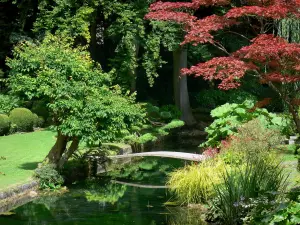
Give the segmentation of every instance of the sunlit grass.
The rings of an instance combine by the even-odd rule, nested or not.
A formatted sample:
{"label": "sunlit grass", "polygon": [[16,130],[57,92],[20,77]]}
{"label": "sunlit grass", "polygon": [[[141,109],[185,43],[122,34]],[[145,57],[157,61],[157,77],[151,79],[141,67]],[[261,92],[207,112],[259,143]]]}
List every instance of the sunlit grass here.
{"label": "sunlit grass", "polygon": [[50,131],[39,131],[30,133],[22,134],[17,134],[6,136],[0,137],[0,156],[7,158],[4,160],[0,160],[0,171],[6,175],[0,175],[0,190],[8,189],[15,185],[21,184],[31,179],[32,174],[38,163],[42,161],[49,151],[55,141],[55,133]]}
{"label": "sunlit grass", "polygon": [[[296,145],[284,145],[279,147],[279,156],[282,157],[282,164],[286,173],[289,174],[288,182],[289,184],[289,188],[292,188],[300,185],[300,173],[297,169],[298,159],[296,154],[295,156],[295,153]],[[300,152],[298,149],[298,154],[299,156]]]}

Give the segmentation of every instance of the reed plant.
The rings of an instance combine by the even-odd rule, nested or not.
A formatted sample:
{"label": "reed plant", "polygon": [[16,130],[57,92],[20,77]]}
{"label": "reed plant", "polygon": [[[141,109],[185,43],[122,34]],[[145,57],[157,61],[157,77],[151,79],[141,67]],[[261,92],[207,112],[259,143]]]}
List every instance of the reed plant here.
{"label": "reed plant", "polygon": [[258,156],[248,160],[244,165],[238,168],[236,166],[226,170],[222,175],[220,184],[214,184],[214,188],[217,197],[214,202],[214,207],[218,209],[224,224],[241,224],[241,221],[252,208],[251,201],[262,196],[266,197],[270,201],[275,199],[280,193],[283,193],[287,185],[287,181],[288,175],[283,170],[280,163],[276,158],[262,158]]}

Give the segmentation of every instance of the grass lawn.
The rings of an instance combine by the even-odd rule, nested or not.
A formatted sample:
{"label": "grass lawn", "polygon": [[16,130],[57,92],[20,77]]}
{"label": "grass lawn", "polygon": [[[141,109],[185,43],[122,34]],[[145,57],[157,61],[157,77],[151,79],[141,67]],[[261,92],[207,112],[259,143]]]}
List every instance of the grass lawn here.
{"label": "grass lawn", "polygon": [[55,133],[51,131],[39,131],[30,133],[22,134],[17,134],[6,136],[0,137],[0,156],[6,157],[6,160],[0,160],[0,171],[6,175],[0,175],[0,190],[8,189],[15,185],[24,183],[30,179],[38,163],[42,161],[49,151],[53,145],[55,141]]}
{"label": "grass lawn", "polygon": [[295,147],[297,146],[292,145],[288,145],[281,149],[281,154],[283,161],[283,165],[284,169],[289,175],[289,187],[291,188],[300,185],[300,172],[298,171],[297,170],[298,161],[296,155],[294,155]]}

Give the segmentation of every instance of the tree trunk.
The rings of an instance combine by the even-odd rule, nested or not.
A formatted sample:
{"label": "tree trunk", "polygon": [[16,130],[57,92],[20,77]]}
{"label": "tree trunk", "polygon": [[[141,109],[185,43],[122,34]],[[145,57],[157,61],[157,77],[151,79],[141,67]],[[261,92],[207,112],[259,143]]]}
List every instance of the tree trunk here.
{"label": "tree trunk", "polygon": [[90,50],[91,56],[93,60],[96,60],[96,54],[97,38],[96,40],[97,26],[96,21],[92,22],[90,29],[91,38],[90,45]]}
{"label": "tree trunk", "polygon": [[296,126],[297,133],[300,134],[300,120],[299,116],[297,112],[291,103],[289,102],[288,104],[287,102],[289,110],[292,115],[294,121]]}
{"label": "tree trunk", "polygon": [[56,165],[57,167],[59,160],[60,160],[62,155],[66,149],[66,146],[68,141],[68,137],[62,134],[60,133],[62,132],[58,132],[57,138],[56,142],[46,157],[44,161],[44,162]]}
{"label": "tree trunk", "polygon": [[58,166],[59,169],[62,169],[64,165],[72,155],[78,148],[78,147],[80,140],[78,137],[74,137],[70,146],[67,151],[63,154],[59,161]]}
{"label": "tree trunk", "polygon": [[[136,85],[137,73],[136,75],[137,71],[137,68],[132,69],[134,70],[129,71],[130,81],[130,94],[134,93],[135,91],[136,93]],[[138,60],[139,48],[139,43],[137,39],[134,40],[135,51],[135,55],[136,61]]]}
{"label": "tree trunk", "polygon": [[294,107],[292,103],[291,102],[290,98],[283,93],[285,92],[283,92],[278,88],[271,82],[268,82],[271,88],[277,92],[281,98],[288,106],[289,111],[292,115],[294,122],[296,126],[297,133],[300,134],[300,119],[296,109]]}
{"label": "tree trunk", "polygon": [[187,49],[185,48],[180,47],[175,51],[173,51],[173,82],[174,96],[175,104],[180,110],[182,115],[181,116],[181,120],[183,120],[187,126],[195,124],[195,120],[191,111],[188,92],[187,81],[187,77],[185,76],[181,76],[181,69],[187,67]]}

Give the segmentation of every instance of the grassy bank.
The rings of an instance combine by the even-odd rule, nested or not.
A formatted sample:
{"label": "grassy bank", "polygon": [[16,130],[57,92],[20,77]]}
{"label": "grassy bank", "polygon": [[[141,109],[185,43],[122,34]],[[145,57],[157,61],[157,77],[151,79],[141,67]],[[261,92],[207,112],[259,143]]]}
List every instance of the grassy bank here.
{"label": "grassy bank", "polygon": [[38,163],[42,161],[49,151],[55,141],[55,133],[48,131],[39,131],[30,133],[22,134],[15,134],[13,135],[0,137],[0,156],[6,157],[6,160],[0,160],[0,171],[6,175],[0,175],[0,190],[4,190],[16,185],[24,183],[30,179]]}

